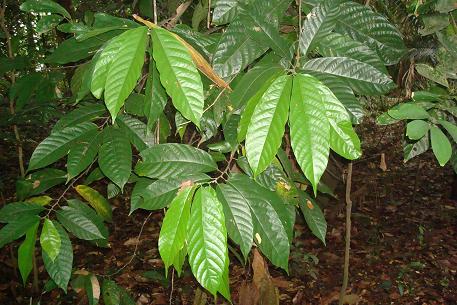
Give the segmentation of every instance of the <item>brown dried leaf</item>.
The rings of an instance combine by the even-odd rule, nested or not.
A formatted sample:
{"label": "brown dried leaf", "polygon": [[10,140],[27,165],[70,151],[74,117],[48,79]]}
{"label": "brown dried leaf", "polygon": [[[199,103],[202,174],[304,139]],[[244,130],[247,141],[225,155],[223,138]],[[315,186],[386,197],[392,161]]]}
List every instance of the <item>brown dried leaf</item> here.
{"label": "brown dried leaf", "polygon": [[379,166],[380,169],[385,172],[386,170],[387,172],[387,167],[385,158],[385,154],[383,152],[381,155],[381,158]]}

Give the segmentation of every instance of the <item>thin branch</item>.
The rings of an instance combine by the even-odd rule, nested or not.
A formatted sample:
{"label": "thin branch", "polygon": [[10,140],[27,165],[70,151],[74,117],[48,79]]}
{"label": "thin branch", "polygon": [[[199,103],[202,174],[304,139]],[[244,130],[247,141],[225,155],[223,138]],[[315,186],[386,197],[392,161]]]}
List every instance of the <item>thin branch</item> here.
{"label": "thin branch", "polygon": [[157,15],[157,0],[153,0],[153,20],[156,25],[157,23],[158,18]]}
{"label": "thin branch", "polygon": [[207,29],[210,29],[211,23],[211,0],[208,0],[208,7],[207,22]]}
{"label": "thin branch", "polygon": [[343,305],[344,298],[346,293],[347,285],[348,287],[349,271],[349,259],[350,251],[351,229],[351,224],[352,202],[351,198],[352,172],[353,165],[351,161],[348,165],[347,173],[346,186],[346,192],[345,196],[346,204],[346,223],[345,246],[345,253],[344,262],[343,277],[343,281],[340,293],[339,300],[339,305]]}
{"label": "thin branch", "polygon": [[234,151],[232,151],[230,155],[228,162],[227,160],[227,165],[223,171],[221,171],[219,170],[220,173],[221,174],[212,179],[211,183],[218,183],[216,182],[220,179],[224,179],[225,180],[224,176],[228,175],[228,173],[231,167],[231,163],[234,159],[234,156],[236,152],[236,150]]}

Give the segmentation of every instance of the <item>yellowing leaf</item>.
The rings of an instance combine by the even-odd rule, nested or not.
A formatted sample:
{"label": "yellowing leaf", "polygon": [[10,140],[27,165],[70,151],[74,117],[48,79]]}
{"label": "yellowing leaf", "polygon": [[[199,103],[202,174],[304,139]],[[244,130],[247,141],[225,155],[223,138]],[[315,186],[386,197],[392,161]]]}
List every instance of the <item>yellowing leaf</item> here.
{"label": "yellowing leaf", "polygon": [[79,195],[85,199],[96,211],[105,221],[112,222],[112,209],[107,199],[98,192],[90,187],[85,185],[79,185],[75,188]]}
{"label": "yellowing leaf", "polygon": [[42,206],[46,206],[47,205],[53,200],[50,196],[45,195],[41,196],[31,197],[25,200],[27,202],[36,203]]}

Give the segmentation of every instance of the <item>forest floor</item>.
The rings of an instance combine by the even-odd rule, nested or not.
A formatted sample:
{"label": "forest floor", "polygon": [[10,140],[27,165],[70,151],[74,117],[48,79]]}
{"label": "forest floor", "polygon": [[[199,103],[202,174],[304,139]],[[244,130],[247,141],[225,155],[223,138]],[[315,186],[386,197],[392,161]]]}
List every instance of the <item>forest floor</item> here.
{"label": "forest floor", "polygon": [[[363,157],[354,162],[353,177],[353,199],[352,232],[348,304],[457,304],[457,204],[447,199],[452,184],[452,170],[449,166],[441,169],[430,152],[403,164],[401,140],[403,129],[402,125],[378,126],[370,118],[358,127],[363,143]],[[138,304],[214,304],[215,300],[209,297],[207,302],[194,300],[196,294],[201,295],[201,291],[187,267],[180,279],[172,273],[167,280],[164,276],[163,267],[157,248],[157,243],[163,212],[159,211],[152,213],[145,224],[149,212],[138,210],[129,217],[129,197],[111,200],[114,207],[114,220],[110,228],[110,249],[101,249],[84,242],[74,241],[74,270],[84,269],[99,275],[110,275],[120,285],[127,289]],[[324,208],[328,223],[327,247],[311,235],[300,215],[297,215],[296,234],[292,244],[289,275],[269,265],[272,283],[279,289],[280,305],[293,304],[327,305],[336,304],[341,283],[344,246],[344,186],[337,189],[338,199],[331,199]],[[0,250],[0,304],[29,304],[30,287],[23,288],[10,254],[17,251],[16,243],[11,250],[8,246]],[[231,255],[230,284],[234,304],[250,304],[246,297],[246,288],[252,280],[251,264],[244,266]],[[0,156],[3,185],[2,196],[6,202],[14,200],[14,180],[17,173],[15,167],[17,163],[14,146],[0,148]],[[66,295],[56,289],[41,296],[41,304],[85,304],[75,292],[70,290]],[[41,288],[48,278],[39,258],[38,263]],[[29,141],[25,145],[27,157],[37,143]],[[384,152],[387,170],[380,169],[380,156]],[[145,222],[139,243],[136,238]],[[224,304],[220,298],[216,304]]]}

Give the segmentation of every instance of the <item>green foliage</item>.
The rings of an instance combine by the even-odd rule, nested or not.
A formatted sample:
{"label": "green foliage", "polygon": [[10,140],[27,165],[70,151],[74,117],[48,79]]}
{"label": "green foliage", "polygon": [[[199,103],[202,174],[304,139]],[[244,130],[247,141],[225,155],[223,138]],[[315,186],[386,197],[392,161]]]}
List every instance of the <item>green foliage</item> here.
{"label": "green foliage", "polygon": [[[113,221],[112,207],[108,199],[89,184],[106,178],[107,197],[112,198],[131,189],[130,214],[138,209],[166,211],[159,238],[159,251],[166,268],[173,266],[181,275],[186,257],[197,281],[213,295],[220,294],[230,301],[227,237],[238,245],[246,262],[254,243],[273,264],[287,271],[296,210],[300,209],[312,233],[324,243],[327,227],[323,212],[314,198],[303,190],[311,185],[315,196],[324,189],[320,180],[327,166],[330,150],[349,160],[361,156],[360,141],[351,124],[362,121],[364,110],[358,96],[385,94],[395,87],[385,65],[396,64],[406,51],[400,33],[382,16],[361,4],[329,0],[307,3],[308,13],[298,34],[284,32],[297,20],[297,4],[289,0],[214,1],[211,22],[222,27],[222,31],[197,32],[206,15],[206,1],[198,2],[192,15],[192,29],[184,24],[167,29],[134,16],[140,23],[102,13],[88,13],[84,18],[74,17],[57,3],[49,0],[35,0],[22,3],[21,10],[41,14],[35,32],[52,37],[55,26],[65,38],[51,53],[37,56],[38,65],[28,74],[10,60],[0,62],[4,74],[15,70],[20,76],[15,84],[7,83],[7,95],[22,113],[37,102],[69,101],[64,107],[73,108],[58,120],[51,132],[35,149],[29,161],[28,175],[17,182],[18,202],[6,205],[0,211],[0,247],[26,235],[19,251],[19,265],[24,284],[30,273],[38,227],[43,219],[40,240],[45,268],[56,285],[66,291],[72,272],[73,252],[69,234],[102,247],[108,246],[109,231],[105,223]],[[445,118],[457,113],[451,97],[425,91],[416,93],[416,100],[390,110],[383,116],[385,123],[409,119],[407,135],[413,141],[405,157],[410,158],[431,147],[442,164],[446,163],[452,152],[447,136],[457,139],[457,127]],[[127,293],[111,280],[104,280],[101,288],[104,304],[134,304]],[[72,283],[86,292],[90,304],[96,304],[100,299],[93,287],[99,281],[93,273],[79,274]],[[50,188],[64,183],[70,184],[60,197],[28,198],[48,192]],[[65,76],[48,74],[48,68],[60,68],[74,62],[78,67]],[[137,5],[144,16],[152,16],[151,0],[141,0]],[[444,54],[442,68],[431,67],[433,74],[448,78],[453,72],[445,68]],[[67,156],[65,171],[47,167],[62,159]],[[299,168],[295,168],[284,151],[293,152]],[[63,203],[74,191],[85,200],[70,199]],[[451,42],[440,36],[449,50],[453,50]],[[450,9],[441,2],[439,12]]]}

